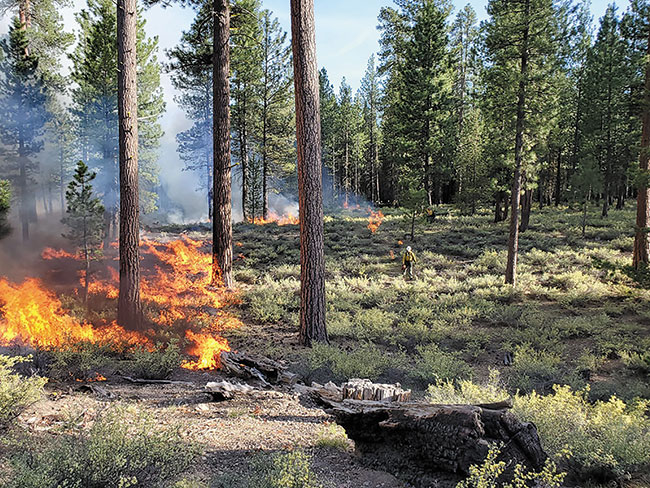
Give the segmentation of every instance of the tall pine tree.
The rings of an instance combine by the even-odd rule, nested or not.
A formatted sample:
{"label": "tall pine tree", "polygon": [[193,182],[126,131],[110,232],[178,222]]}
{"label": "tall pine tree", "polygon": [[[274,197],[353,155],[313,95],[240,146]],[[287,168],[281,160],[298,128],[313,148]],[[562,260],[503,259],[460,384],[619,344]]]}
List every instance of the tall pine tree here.
{"label": "tall pine tree", "polygon": [[33,179],[38,166],[35,157],[43,148],[43,137],[47,118],[45,85],[38,71],[38,59],[28,48],[27,30],[23,29],[19,18],[14,18],[8,37],[0,45],[4,54],[0,79],[0,139],[7,148],[7,155],[4,159],[5,172],[11,179],[17,192],[23,240],[29,240],[29,224],[36,221],[35,197],[33,187]]}

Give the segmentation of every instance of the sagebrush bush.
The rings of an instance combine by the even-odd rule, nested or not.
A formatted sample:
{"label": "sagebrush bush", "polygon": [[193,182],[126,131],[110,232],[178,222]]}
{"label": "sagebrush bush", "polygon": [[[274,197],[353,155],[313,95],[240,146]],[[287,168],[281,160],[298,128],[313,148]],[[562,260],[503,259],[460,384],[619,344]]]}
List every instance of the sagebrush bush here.
{"label": "sagebrush bush", "polygon": [[174,340],[167,344],[159,344],[152,350],[142,347],[137,347],[132,353],[132,362],[129,369],[132,375],[138,378],[151,379],[164,379],[169,378],[174,371],[180,366],[182,357],[178,342]]}
{"label": "sagebrush bush", "polygon": [[366,378],[375,381],[390,368],[398,368],[404,364],[404,354],[388,354],[370,343],[363,343],[359,348],[350,352],[344,351],[334,346],[316,344],[308,353],[309,368],[313,370],[323,367],[329,367],[337,380],[345,380],[353,378]]}
{"label": "sagebrush bush", "polygon": [[77,379],[82,380],[89,379],[96,376],[97,372],[108,364],[114,359],[116,352],[109,346],[96,344],[89,342],[81,342],[74,344],[67,344],[64,348],[49,350],[52,360],[49,370],[49,375],[53,378],[63,380]]}
{"label": "sagebrush bush", "polygon": [[44,386],[48,379],[37,376],[26,377],[14,372],[13,367],[22,362],[29,361],[30,358],[18,357],[12,357],[0,355],[0,431],[7,427],[23,410],[41,397]]}
{"label": "sagebrush bush", "polygon": [[301,451],[295,451],[277,456],[273,461],[273,472],[266,478],[269,482],[269,488],[320,488],[322,485],[318,480],[316,475],[312,471],[310,465],[311,457]]}
{"label": "sagebrush bush", "polygon": [[497,446],[491,446],[483,464],[470,466],[470,474],[466,479],[456,485],[456,488],[526,488],[532,486],[539,488],[560,488],[566,476],[566,473],[558,473],[556,464],[548,459],[544,467],[540,472],[528,471],[520,464],[515,466],[512,480],[508,482],[505,476],[507,465],[505,461],[498,461],[501,449]]}
{"label": "sagebrush bush", "polygon": [[262,323],[272,323],[287,319],[294,311],[298,309],[299,297],[295,294],[299,288],[299,282],[293,279],[287,279],[275,282],[267,277],[264,281],[249,292],[246,296],[249,311],[254,319]]}
{"label": "sagebrush bush", "polygon": [[115,408],[103,414],[87,432],[73,432],[62,434],[36,447],[26,439],[25,445],[11,456],[12,475],[7,488],[123,488],[135,486],[147,486],[170,478],[186,470],[198,452],[196,448],[186,443],[181,437],[177,428],[169,427],[161,428],[154,420],[135,409]]}
{"label": "sagebrush bush", "polygon": [[232,471],[219,476],[212,481],[211,486],[221,488],[323,488],[323,485],[311,468],[311,456],[300,450],[269,454],[259,454],[253,457],[249,464],[247,473],[236,472]]}
{"label": "sagebrush bush", "polygon": [[650,375],[650,351],[646,351],[642,353],[624,351],[621,353],[621,357],[625,365],[629,368],[643,375]]}
{"label": "sagebrush bush", "polygon": [[[610,472],[616,477],[650,464],[650,418],[646,415],[650,402],[642,401],[628,405],[614,396],[608,401],[588,402],[587,390],[574,391],[568,386],[555,386],[550,395],[540,395],[534,392],[526,395],[515,394],[513,411],[521,420],[533,422],[537,427],[544,449],[557,461],[561,461],[578,473]],[[457,385],[452,382],[440,382],[428,388],[428,399],[435,403],[479,403],[500,401],[510,396],[501,384],[499,374],[494,371],[486,384],[476,384],[469,381],[461,381]]]}
{"label": "sagebrush bush", "polygon": [[316,447],[321,447],[341,450],[346,452],[349,448],[351,443],[344,429],[340,426],[334,423],[327,423],[319,432],[315,444]]}
{"label": "sagebrush bush", "polygon": [[536,389],[543,389],[548,386],[561,381],[563,377],[563,372],[562,367],[563,361],[560,355],[556,353],[544,350],[536,350],[528,344],[523,344],[515,348],[514,353],[514,363],[507,376],[509,384],[513,390],[520,390],[526,392]]}
{"label": "sagebrush bush", "polygon": [[460,356],[460,354],[447,352],[439,348],[434,342],[425,346],[418,346],[417,351],[419,356],[414,367],[411,371],[411,375],[418,380],[429,383],[442,380],[455,380],[464,379],[470,377],[472,371],[470,367]]}

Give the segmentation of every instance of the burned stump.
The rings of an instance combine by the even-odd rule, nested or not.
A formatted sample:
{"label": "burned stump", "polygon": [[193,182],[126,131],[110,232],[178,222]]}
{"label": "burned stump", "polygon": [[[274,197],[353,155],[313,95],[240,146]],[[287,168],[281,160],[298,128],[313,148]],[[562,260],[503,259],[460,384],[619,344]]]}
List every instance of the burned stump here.
{"label": "burned stump", "polygon": [[439,480],[457,481],[469,474],[470,465],[483,464],[491,444],[501,445],[501,459],[507,463],[506,475],[511,474],[518,463],[530,470],[540,470],[547,459],[534,425],[520,421],[507,410],[513,406],[509,400],[491,404],[475,405],[439,405],[411,401],[411,392],[402,390],[400,385],[378,385],[366,380],[351,380],[340,387],[332,383],[297,388],[302,394],[307,394],[326,409],[346,431],[349,438],[353,440],[362,459],[372,466],[392,473],[419,487],[442,486]]}
{"label": "burned stump", "polygon": [[468,474],[470,465],[483,463],[491,443],[502,444],[501,455],[511,471],[517,463],[535,470],[541,469],[547,457],[542,448],[535,426],[530,423],[522,423],[506,409],[495,410],[468,405],[437,405],[411,402],[397,403],[351,400],[328,402],[330,406],[328,410],[356,444],[356,449],[369,464],[390,471],[417,486],[428,486],[439,477],[440,471],[464,476]]}

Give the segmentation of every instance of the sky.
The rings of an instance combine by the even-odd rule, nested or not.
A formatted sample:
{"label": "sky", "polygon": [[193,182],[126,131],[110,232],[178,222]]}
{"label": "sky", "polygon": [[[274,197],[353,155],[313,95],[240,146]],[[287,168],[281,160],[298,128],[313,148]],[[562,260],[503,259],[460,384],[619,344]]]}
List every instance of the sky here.
{"label": "sky", "polygon": [[[337,90],[344,76],[354,91],[358,89],[370,56],[378,51],[377,17],[381,7],[394,5],[391,0],[315,0],[317,55],[319,66],[327,69],[330,80]],[[176,152],[175,135],[190,125],[181,108],[174,101],[175,92],[167,74],[163,74],[162,81],[168,110],[161,121],[165,134],[160,152],[161,180],[173,200],[184,200],[188,208],[202,209],[204,205],[204,199],[201,195],[188,194],[187,188],[196,187],[196,176],[182,170],[182,164]],[[190,27],[194,14],[193,10],[175,5],[167,8],[157,6],[143,12],[147,22],[145,29],[149,36],[159,36],[159,59],[164,62],[167,58],[164,52],[177,44],[183,31]],[[263,0],[263,7],[272,11],[286,31],[290,32],[290,19],[289,0]],[[77,31],[74,14],[85,6],[87,0],[72,0],[72,5],[61,10],[67,31]],[[592,0],[591,7],[595,22],[603,15],[608,0]],[[480,20],[485,20],[487,0],[469,0]],[[7,33],[9,20],[7,16],[0,20],[0,35]],[[468,0],[453,0],[456,12],[467,4]],[[627,0],[619,0],[623,11],[627,5]],[[67,59],[64,68],[70,67]]]}

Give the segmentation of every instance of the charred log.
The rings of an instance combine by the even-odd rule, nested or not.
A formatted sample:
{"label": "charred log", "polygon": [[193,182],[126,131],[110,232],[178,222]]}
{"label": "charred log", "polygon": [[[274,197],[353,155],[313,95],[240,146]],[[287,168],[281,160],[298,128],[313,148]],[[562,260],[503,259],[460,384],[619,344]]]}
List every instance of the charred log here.
{"label": "charred log", "polygon": [[233,352],[222,352],[220,357],[222,369],[224,373],[244,379],[257,379],[266,385],[282,383],[293,384],[299,379],[298,375],[287,372],[285,367],[279,363],[270,359],[263,357],[253,357],[243,353]]}
{"label": "charred log", "polygon": [[[352,380],[340,388],[332,383],[297,388],[302,392],[316,398],[346,431],[364,461],[371,466],[386,470],[418,487],[433,486],[443,472],[460,479],[468,474],[470,466],[483,463],[491,444],[501,445],[501,459],[506,461],[510,475],[518,463],[532,470],[541,470],[547,457],[542,448],[535,426],[531,423],[521,422],[508,410],[512,405],[510,400],[484,405],[437,405],[410,401],[410,391],[405,392],[397,385],[374,385],[366,380]],[[344,396],[357,398],[367,396],[383,397],[384,401],[354,400]],[[408,401],[391,401],[404,399]]]}

